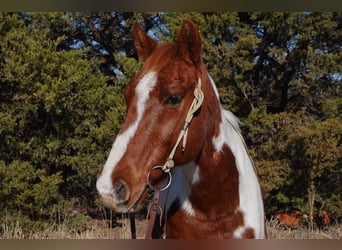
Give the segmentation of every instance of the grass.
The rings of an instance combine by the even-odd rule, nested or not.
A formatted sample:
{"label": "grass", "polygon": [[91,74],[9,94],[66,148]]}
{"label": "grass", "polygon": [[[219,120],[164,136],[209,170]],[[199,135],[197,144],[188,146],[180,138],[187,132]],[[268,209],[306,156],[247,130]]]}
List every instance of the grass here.
{"label": "grass", "polygon": [[[89,219],[85,225],[81,228],[71,228],[66,223],[52,225],[45,230],[28,232],[22,228],[18,222],[12,223],[8,225],[1,225],[0,230],[0,239],[130,239],[130,234],[129,219],[125,217],[118,218],[118,224],[112,227],[108,221],[102,220],[97,220]],[[309,231],[306,227],[302,226],[295,229],[291,229],[287,228],[275,219],[271,219],[266,222],[269,239],[341,239],[342,233],[342,225],[333,225],[328,227],[323,230],[315,230]],[[137,238],[143,238],[146,227],[146,221],[142,218],[138,218],[136,222],[137,232]]]}
{"label": "grass", "polygon": [[297,226],[299,228],[291,229],[278,222],[274,217],[266,222],[268,233],[268,237],[271,239],[341,239],[342,235],[342,224],[337,224],[329,226],[321,230],[318,229],[310,230],[305,226]]}

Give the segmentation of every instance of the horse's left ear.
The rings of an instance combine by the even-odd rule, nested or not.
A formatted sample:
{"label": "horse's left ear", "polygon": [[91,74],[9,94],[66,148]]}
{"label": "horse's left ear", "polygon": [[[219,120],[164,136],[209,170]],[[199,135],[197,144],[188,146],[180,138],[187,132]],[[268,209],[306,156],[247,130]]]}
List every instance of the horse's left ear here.
{"label": "horse's left ear", "polygon": [[152,53],[158,45],[156,41],[149,37],[143,29],[139,24],[138,22],[135,22],[133,27],[134,41],[135,46],[140,60],[144,62]]}
{"label": "horse's left ear", "polygon": [[189,19],[184,19],[183,24],[178,36],[177,47],[177,56],[178,56],[184,59],[193,63],[197,66],[201,59],[202,48],[200,36],[199,31],[196,25]]}

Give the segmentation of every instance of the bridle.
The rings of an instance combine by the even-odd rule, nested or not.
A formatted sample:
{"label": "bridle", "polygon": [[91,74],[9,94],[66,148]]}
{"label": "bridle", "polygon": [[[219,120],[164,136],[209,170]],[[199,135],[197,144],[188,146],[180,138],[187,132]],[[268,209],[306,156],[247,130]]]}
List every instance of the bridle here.
{"label": "bridle", "polygon": [[[189,126],[194,115],[198,111],[202,104],[204,99],[204,95],[201,88],[202,82],[200,77],[198,83],[194,91],[194,99],[189,109],[181,131],[174,146],[171,151],[166,161],[163,166],[157,166],[153,167],[147,175],[146,183],[142,189],[137,199],[125,212],[128,213],[136,208],[144,196],[144,194],[147,190],[149,197],[153,196],[153,200],[152,204],[148,207],[148,214],[149,220],[145,236],[145,239],[152,239],[152,233],[158,209],[162,215],[162,209],[159,204],[159,200],[160,192],[168,189],[171,184],[172,180],[172,176],[171,171],[175,166],[173,159],[177,148],[181,141],[183,140],[182,149],[183,153],[185,150]],[[152,172],[159,169],[164,173],[169,174],[169,180],[165,187],[160,188],[160,184],[153,186],[150,181],[150,176]],[[135,229],[134,214],[132,214],[131,219],[131,231],[132,239],[135,239]]]}
{"label": "bridle", "polygon": [[204,99],[204,95],[202,89],[201,91],[201,87],[202,83],[201,78],[198,78],[198,83],[195,89],[194,90],[194,99],[189,109],[182,129],[174,146],[165,163],[162,167],[162,170],[166,173],[170,172],[171,169],[175,166],[174,161],[173,159],[177,148],[182,139],[183,139],[182,151],[184,152],[185,150],[187,139],[188,129],[191,121],[195,113],[198,111],[202,104]]}

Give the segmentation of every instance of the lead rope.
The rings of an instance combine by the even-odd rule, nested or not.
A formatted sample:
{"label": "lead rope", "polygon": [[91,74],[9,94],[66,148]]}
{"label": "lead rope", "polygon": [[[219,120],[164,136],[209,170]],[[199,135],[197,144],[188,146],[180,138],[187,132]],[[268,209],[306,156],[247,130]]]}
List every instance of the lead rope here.
{"label": "lead rope", "polygon": [[191,121],[196,111],[200,108],[202,104],[204,99],[204,95],[202,90],[201,89],[201,78],[198,78],[198,83],[194,91],[194,99],[190,107],[188,112],[182,129],[174,146],[165,163],[162,168],[162,170],[166,173],[170,172],[171,169],[175,166],[174,161],[173,159],[177,148],[182,139],[183,139],[182,151],[184,152],[185,150],[187,140],[188,130]]}

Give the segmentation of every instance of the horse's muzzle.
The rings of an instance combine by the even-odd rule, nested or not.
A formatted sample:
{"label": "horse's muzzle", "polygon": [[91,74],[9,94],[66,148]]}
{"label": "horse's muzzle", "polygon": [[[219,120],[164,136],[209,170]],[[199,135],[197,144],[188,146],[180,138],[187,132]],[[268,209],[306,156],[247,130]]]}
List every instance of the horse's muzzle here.
{"label": "horse's muzzle", "polygon": [[113,188],[111,192],[112,195],[115,203],[116,203],[117,206],[121,206],[127,204],[129,200],[130,196],[130,192],[128,187],[126,183],[124,181],[120,180],[119,180],[114,183]]}
{"label": "horse's muzzle", "polygon": [[99,192],[104,204],[104,206],[117,212],[121,212],[121,210],[124,210],[128,205],[130,198],[130,190],[128,186],[125,182],[121,180],[118,180],[113,183],[113,187],[110,191],[104,192],[104,190],[99,190]]}

